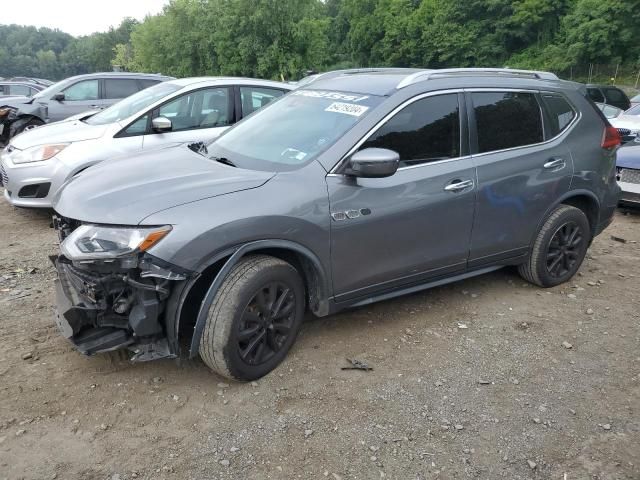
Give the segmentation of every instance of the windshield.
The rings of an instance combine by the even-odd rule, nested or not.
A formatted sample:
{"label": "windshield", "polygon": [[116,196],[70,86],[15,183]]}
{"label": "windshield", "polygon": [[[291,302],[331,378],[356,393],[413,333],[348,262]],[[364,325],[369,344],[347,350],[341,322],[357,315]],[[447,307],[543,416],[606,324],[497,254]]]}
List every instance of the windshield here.
{"label": "windshield", "polygon": [[370,111],[382,101],[384,97],[339,92],[312,90],[296,90],[285,96],[271,105],[262,109],[224,134],[207,147],[210,158],[227,159],[238,167],[266,171],[284,171],[297,169],[306,164],[334,143]]}
{"label": "windshield", "polygon": [[106,109],[87,119],[85,122],[91,125],[103,125],[118,122],[131,116],[150,106],[156,102],[182,88],[181,86],[170,83],[160,83],[138,92],[114,104]]}

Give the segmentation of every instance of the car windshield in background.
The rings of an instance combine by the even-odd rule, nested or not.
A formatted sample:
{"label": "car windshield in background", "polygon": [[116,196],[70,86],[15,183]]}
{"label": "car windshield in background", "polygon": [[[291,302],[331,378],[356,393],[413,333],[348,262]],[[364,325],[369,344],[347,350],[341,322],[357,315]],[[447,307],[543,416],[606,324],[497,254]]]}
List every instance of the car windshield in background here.
{"label": "car windshield in background", "polygon": [[306,164],[334,143],[370,111],[383,101],[383,97],[331,91],[309,90],[296,90],[237,125],[208,146],[209,157],[227,159],[237,166],[243,168],[266,171],[285,171],[297,169]]}
{"label": "car windshield in background", "polygon": [[92,125],[105,125],[123,120],[133,115],[158,101],[183,87],[181,86],[169,83],[160,83],[138,92],[116,103],[99,113],[85,120],[85,123]]}

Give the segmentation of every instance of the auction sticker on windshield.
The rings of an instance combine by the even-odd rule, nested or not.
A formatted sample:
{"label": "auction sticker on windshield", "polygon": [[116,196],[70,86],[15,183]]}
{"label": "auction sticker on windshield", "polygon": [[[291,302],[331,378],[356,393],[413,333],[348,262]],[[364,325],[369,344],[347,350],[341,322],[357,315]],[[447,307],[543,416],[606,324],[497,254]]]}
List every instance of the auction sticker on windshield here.
{"label": "auction sticker on windshield", "polygon": [[358,117],[367,111],[370,108],[362,105],[346,103],[338,102],[334,102],[324,110],[328,112],[332,112],[341,113]]}

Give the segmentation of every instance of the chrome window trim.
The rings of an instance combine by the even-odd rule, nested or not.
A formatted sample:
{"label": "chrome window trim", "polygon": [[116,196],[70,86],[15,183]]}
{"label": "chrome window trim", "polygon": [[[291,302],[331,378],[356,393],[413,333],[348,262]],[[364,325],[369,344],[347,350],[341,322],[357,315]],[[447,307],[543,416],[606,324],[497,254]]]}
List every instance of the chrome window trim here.
{"label": "chrome window trim", "polygon": [[[332,167],[327,176],[341,176],[345,175],[336,172],[348,158],[356,152],[360,146],[364,143],[388,121],[400,111],[406,107],[422,99],[438,95],[455,94],[464,93],[464,88],[440,90],[420,94],[405,101],[395,108],[378,122]],[[464,157],[458,157],[430,162],[398,168],[398,171],[402,170],[430,165],[457,160],[464,158],[470,158],[469,155]],[[459,137],[459,143],[460,152],[462,149],[462,130],[460,130]]]}
{"label": "chrome window trim", "polygon": [[[464,92],[498,92],[509,91],[514,92],[537,93],[541,95],[545,93],[560,95],[564,98],[574,111],[577,114],[568,126],[556,136],[542,142],[514,147],[504,149],[472,154],[471,157],[478,157],[528,148],[532,147],[545,145],[555,141],[560,138],[567,135],[575,126],[582,116],[582,112],[576,109],[574,105],[563,94],[546,90],[521,89],[507,88],[495,88],[470,88],[464,89]],[[542,107],[538,101],[540,108]]]}

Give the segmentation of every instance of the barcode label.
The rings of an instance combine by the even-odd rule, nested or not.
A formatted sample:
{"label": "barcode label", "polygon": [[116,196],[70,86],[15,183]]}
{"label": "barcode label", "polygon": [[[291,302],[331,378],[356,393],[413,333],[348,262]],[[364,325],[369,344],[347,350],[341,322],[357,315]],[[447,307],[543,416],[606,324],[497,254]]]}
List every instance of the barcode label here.
{"label": "barcode label", "polygon": [[358,117],[367,111],[370,107],[355,104],[338,102],[334,102],[324,110],[328,112],[332,112],[341,113]]}

